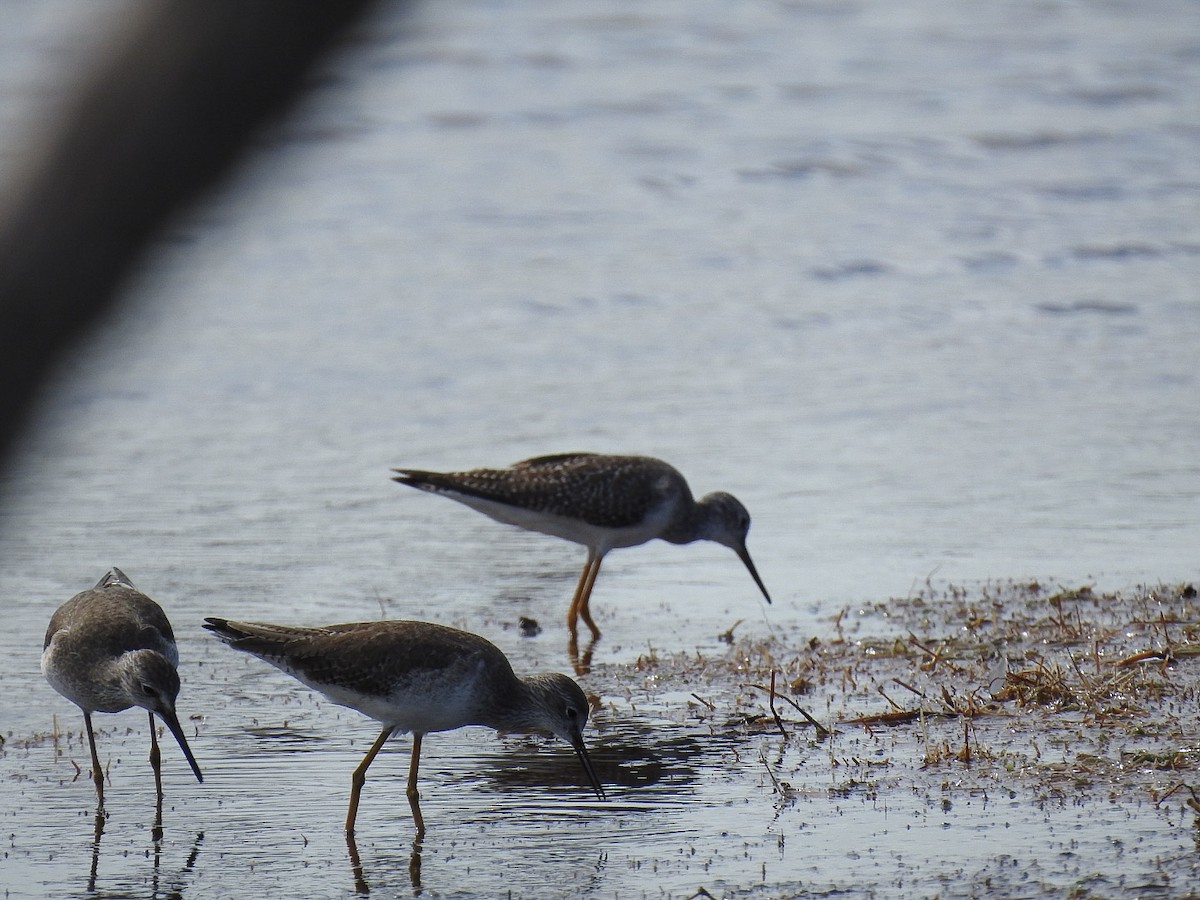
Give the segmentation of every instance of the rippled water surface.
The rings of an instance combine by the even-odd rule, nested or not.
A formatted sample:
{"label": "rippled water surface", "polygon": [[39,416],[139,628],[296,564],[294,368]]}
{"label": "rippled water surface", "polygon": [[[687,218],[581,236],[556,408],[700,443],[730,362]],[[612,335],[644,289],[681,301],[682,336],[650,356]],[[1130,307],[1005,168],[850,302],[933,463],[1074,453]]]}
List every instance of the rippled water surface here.
{"label": "rippled water surface", "polygon": [[[389,483],[390,465],[459,469],[572,448],[652,453],[678,465],[698,492],[732,490],[755,516],[749,547],[776,603],[767,608],[733,554],[717,545],[649,545],[609,556],[593,599],[603,636],[583,685],[602,699],[590,735],[612,802],[590,800],[568,747],[469,730],[428,737],[421,775],[428,834],[413,868],[404,738],[375,762],[358,823],[361,879],[382,896],[668,896],[825,892],[966,895],[987,882],[1016,895],[1034,884],[1117,893],[1196,851],[1186,828],[1149,802],[1113,810],[992,795],[944,808],[941,798],[900,784],[883,797],[830,792],[829,751],[694,722],[688,686],[660,693],[636,663],[652,651],[724,653],[719,633],[828,638],[838,610],[935,581],[1029,578],[1121,588],[1147,580],[1194,581],[1200,544],[1200,8],[1191,2],[794,2],[520,3],[432,2],[408,18],[385,6],[332,62],[298,115],[280,126],[221,194],[175,225],[140,272],[119,315],[69,359],[5,478],[0,513],[0,586],[8,618],[0,640],[0,820],[7,838],[0,879],[9,896],[348,896],[356,881],[341,829],[350,772],[377,732],[373,723],[220,646],[198,628],[204,614],[310,624],[391,616],[459,624],[498,642],[520,671],[569,669],[562,619],[584,552]],[[154,849],[144,715],[98,716],[111,811],[97,846],[79,714],[37,672],[43,629],[54,608],[117,564],[169,611],[183,655],[180,709],[207,780],[198,786],[167,744],[165,840]],[[0,177],[10,174],[25,134],[127,6],[22,0],[0,10]],[[759,756],[796,773],[803,790],[782,804]],[[519,637],[520,615],[541,621],[541,637]]]}

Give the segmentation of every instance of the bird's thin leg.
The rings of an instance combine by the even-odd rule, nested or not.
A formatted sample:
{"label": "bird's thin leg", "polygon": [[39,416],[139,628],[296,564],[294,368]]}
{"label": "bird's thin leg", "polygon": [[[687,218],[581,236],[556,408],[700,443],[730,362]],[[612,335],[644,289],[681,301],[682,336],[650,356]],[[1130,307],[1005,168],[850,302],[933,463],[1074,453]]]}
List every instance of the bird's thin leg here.
{"label": "bird's thin leg", "polygon": [[155,776],[156,794],[156,811],[155,820],[152,830],[152,837],[156,847],[156,858],[163,835],[162,822],[163,794],[161,772],[161,755],[157,737],[157,729],[153,714],[148,712],[151,742],[151,748],[149,758]]}
{"label": "bird's thin leg", "polygon": [[103,776],[97,751],[90,712],[85,710],[84,714],[86,731],[89,742],[92,761],[92,773],[98,796],[98,806],[101,810],[104,804],[103,787]]}
{"label": "bird's thin leg", "polygon": [[588,609],[588,604],[593,586],[603,557],[589,549],[588,557],[582,572],[568,612],[567,621],[569,633],[573,639],[577,633],[577,620],[581,615],[591,631],[594,638],[598,637],[600,633],[591,618]]}
{"label": "bird's thin leg", "polygon": [[423,734],[414,731],[409,773],[409,777],[406,790],[417,831],[417,837],[420,838],[425,832],[425,827],[419,804],[419,794],[416,784]]}
{"label": "bird's thin leg", "polygon": [[153,713],[148,713],[149,719],[151,746],[149,760],[154,773],[158,802],[162,804],[161,754],[157,738],[157,731]]}
{"label": "bird's thin leg", "polygon": [[352,775],[352,789],[345,827],[346,833],[353,833],[362,788],[365,782],[366,771],[375,757],[395,730],[394,726],[385,727]]}
{"label": "bird's thin leg", "polygon": [[589,609],[590,597],[603,557],[598,554],[591,565],[591,570],[582,595],[579,602],[578,614],[589,628],[592,634],[593,640],[600,636],[600,631],[591,617]]}
{"label": "bird's thin leg", "polygon": [[591,568],[594,557],[593,553],[589,548],[587,559],[583,568],[569,607],[567,615],[567,623],[570,636],[574,638],[577,633],[577,625],[579,602]]}

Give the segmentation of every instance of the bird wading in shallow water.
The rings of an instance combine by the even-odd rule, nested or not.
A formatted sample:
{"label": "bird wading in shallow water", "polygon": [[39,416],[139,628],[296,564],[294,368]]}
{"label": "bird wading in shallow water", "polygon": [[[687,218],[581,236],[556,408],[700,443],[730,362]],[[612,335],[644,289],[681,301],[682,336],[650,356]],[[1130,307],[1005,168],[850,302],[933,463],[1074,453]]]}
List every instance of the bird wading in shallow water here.
{"label": "bird wading in shallow water", "polygon": [[162,799],[161,760],[154,719],[156,713],[175,737],[198,781],[204,780],[178,720],[175,704],[180,688],[178,654],[171,625],[160,606],[135,588],[125,573],[114,567],[91,589],[79,593],[56,610],[48,625],[41,661],[42,672],[53,688],[82,709],[92,758],[92,773],[100,808],[104,803],[104,777],[97,751],[91,716],[93,712],[115,713],[137,706],[148,710],[151,741],[150,761],[154,772],[159,805]]}
{"label": "bird wading in shallow water", "polygon": [[416,783],[422,740],[427,733],[480,724],[503,732],[551,732],[573,747],[598,798],[606,799],[581,735],[591,712],[585,694],[571,678],[560,674],[540,674],[522,678],[516,676],[503,652],[482,637],[446,626],[412,621],[385,621],[306,627],[239,622],[209,617],[203,626],[234,648],[260,657],[338,704],[356,710],[378,721],[384,728],[354,772],[345,829],[352,835],[367,769],[388,739],[397,732],[413,733],[407,793],[419,837],[425,830]]}
{"label": "bird wading in shallow water", "polygon": [[588,609],[590,597],[602,560],[610,550],[638,545],[657,538],[680,545],[706,539],[734,549],[769,604],[771,600],[745,546],[751,518],[743,505],[729,493],[713,492],[695,501],[684,477],[671,465],[652,457],[596,454],[578,452],[531,458],[505,468],[443,473],[412,469],[394,469],[396,482],[453,499],[496,520],[584,545],[589,552],[566,617],[572,640],[577,632],[577,619],[582,618],[595,639],[601,635]]}

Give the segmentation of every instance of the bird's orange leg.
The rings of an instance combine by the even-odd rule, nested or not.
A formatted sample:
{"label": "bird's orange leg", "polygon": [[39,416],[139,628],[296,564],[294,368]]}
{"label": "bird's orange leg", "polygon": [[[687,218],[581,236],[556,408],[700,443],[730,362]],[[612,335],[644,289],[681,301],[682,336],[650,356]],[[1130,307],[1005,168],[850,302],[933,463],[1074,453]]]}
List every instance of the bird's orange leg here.
{"label": "bird's orange leg", "polygon": [[581,615],[591,631],[594,638],[598,637],[600,633],[591,618],[588,609],[588,604],[590,596],[600,565],[602,557],[589,549],[589,554],[578,583],[568,611],[567,622],[569,633],[573,640],[577,634],[577,620]]}
{"label": "bird's orange leg", "polygon": [[577,625],[579,602],[593,562],[593,553],[589,550],[587,559],[583,568],[569,607],[567,615],[567,623],[570,636],[574,638],[577,633]]}
{"label": "bird's orange leg", "polygon": [[366,771],[395,729],[394,727],[385,727],[352,775],[352,789],[345,827],[346,832],[350,834],[354,832],[355,823],[361,791],[365,781]]}
{"label": "bird's orange leg", "polygon": [[425,832],[425,827],[419,805],[419,794],[416,784],[423,734],[414,732],[412,751],[410,763],[409,776],[406,792],[416,827],[418,840]]}
{"label": "bird's orange leg", "polygon": [[597,556],[592,565],[589,576],[578,606],[578,613],[590,630],[594,641],[602,634],[591,617],[589,609],[590,597],[603,557]]}
{"label": "bird's orange leg", "polygon": [[97,752],[90,712],[84,710],[86,731],[89,742],[92,760],[92,773],[98,796],[98,808],[103,809],[104,804],[103,785],[104,778]]}

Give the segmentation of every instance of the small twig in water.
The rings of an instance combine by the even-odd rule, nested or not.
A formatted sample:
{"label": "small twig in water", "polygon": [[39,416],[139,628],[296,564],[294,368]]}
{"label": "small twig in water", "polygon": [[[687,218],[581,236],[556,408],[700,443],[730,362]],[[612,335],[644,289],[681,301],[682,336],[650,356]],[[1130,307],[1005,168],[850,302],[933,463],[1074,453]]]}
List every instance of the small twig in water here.
{"label": "small twig in water", "polygon": [[897,677],[892,679],[893,682],[902,687],[908,690],[914,694],[922,698],[926,698],[926,694],[922,691],[914,687]]}
{"label": "small twig in water", "polygon": [[780,796],[786,800],[791,798],[795,795],[795,790],[789,783],[780,781],[772,771],[765,757],[760,754],[759,760],[764,766],[770,779],[772,780],[775,790]]}
{"label": "small twig in water", "polygon": [[776,672],[773,668],[771,672],[769,699],[769,707],[782,736],[786,740],[788,736],[787,732],[779,715],[775,707],[776,687]]}
{"label": "small twig in water", "polygon": [[1169,649],[1164,651],[1160,650],[1148,650],[1133,654],[1122,659],[1115,663],[1115,667],[1127,667],[1141,662],[1152,661],[1160,661],[1166,665],[1170,664],[1174,661],[1174,657]]}
{"label": "small twig in water", "polygon": [[941,659],[941,653],[944,646],[935,650],[924,644],[910,629],[909,634],[910,642],[920,650],[929,656],[928,660],[921,664],[921,669],[925,671],[934,671]]}
{"label": "small twig in water", "polygon": [[972,758],[970,744],[969,725],[968,721],[965,717],[963,720],[964,736],[964,746],[956,756],[959,761],[969,766]]}
{"label": "small twig in water", "polygon": [[892,700],[885,692],[882,686],[878,686],[877,691],[895,710],[902,711],[903,709],[901,705]]}
{"label": "small twig in water", "polygon": [[[833,733],[832,731],[821,724],[796,702],[787,696],[775,693],[772,688],[757,684],[748,684],[747,687],[760,690],[770,694],[773,697],[777,696],[790,705],[805,718],[806,721],[813,726],[817,733],[817,738],[822,738]],[[775,711],[772,704],[772,712]]]}

